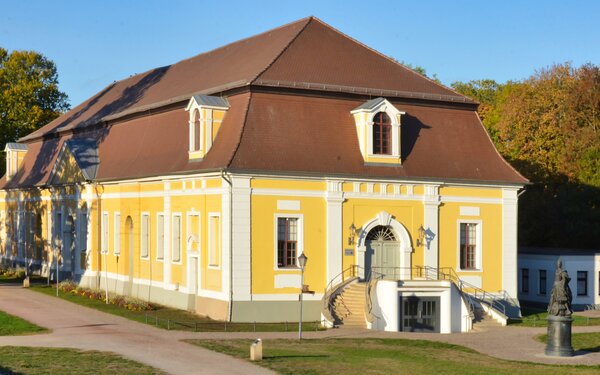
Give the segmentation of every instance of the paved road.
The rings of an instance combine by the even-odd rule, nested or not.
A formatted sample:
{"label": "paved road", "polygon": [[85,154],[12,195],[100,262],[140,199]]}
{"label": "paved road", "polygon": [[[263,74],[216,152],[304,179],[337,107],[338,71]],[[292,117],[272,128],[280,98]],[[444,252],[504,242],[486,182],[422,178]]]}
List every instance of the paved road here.
{"label": "paved road", "polygon": [[171,331],[166,331],[101,312],[15,286],[0,286],[0,310],[21,317],[38,325],[52,330],[50,334],[4,337],[0,337],[0,345],[47,347],[61,347],[112,352],[173,374],[273,374],[268,370],[247,362],[201,348],[179,341],[180,336]]}
{"label": "paved road", "polygon": [[[279,333],[275,332],[259,333],[222,333],[218,332],[202,333],[163,330],[83,307],[19,287],[9,286],[0,286],[0,310],[22,317],[39,325],[52,329],[52,333],[32,336],[0,337],[0,345],[59,347],[68,347],[89,350],[110,351],[174,374],[253,374],[270,373],[269,371],[246,362],[190,345],[179,341],[185,339],[233,339],[240,338],[253,339],[259,337],[265,339],[284,338],[297,339],[297,332]],[[342,328],[325,331],[304,333],[305,338],[364,338],[375,337],[431,340],[466,346],[487,355],[504,359],[553,364],[563,364],[600,365],[600,353],[580,353],[570,358],[547,357],[543,354],[545,346],[534,338],[546,332],[546,328],[510,327],[487,327],[471,333],[442,335],[438,334],[391,332],[382,332],[359,329]],[[600,332],[600,326],[573,327],[573,332]]]}

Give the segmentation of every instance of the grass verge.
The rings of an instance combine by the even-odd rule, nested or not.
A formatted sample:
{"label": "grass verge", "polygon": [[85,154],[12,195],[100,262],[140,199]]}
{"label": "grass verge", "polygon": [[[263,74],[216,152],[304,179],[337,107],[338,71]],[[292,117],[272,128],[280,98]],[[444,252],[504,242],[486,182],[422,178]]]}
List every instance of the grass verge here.
{"label": "grass verge", "polygon": [[[255,363],[283,374],[338,375],[342,373],[388,374],[504,374],[510,375],[519,374],[547,375],[552,374],[599,374],[600,366],[559,366],[510,361],[493,358],[464,347],[443,343],[420,340],[388,339],[362,339],[341,339],[297,340],[263,340],[263,361]],[[188,340],[192,344],[243,359],[248,359],[251,340]]]}
{"label": "grass verge", "polygon": [[41,333],[47,331],[46,329],[38,326],[18,317],[8,314],[4,312],[0,311],[0,336],[4,336],[23,335],[28,334]]}
{"label": "grass verge", "polygon": [[[517,326],[538,327],[547,326],[547,319],[548,315],[547,311],[540,309],[529,307],[521,307],[522,319],[509,319],[508,324]],[[600,325],[600,318],[590,318],[573,314],[572,316],[573,320],[573,326],[595,326]]]}
{"label": "grass verge", "polygon": [[0,349],[0,374],[68,374],[72,373],[87,374],[105,374],[109,375],[118,374],[163,374],[163,372],[148,366],[124,358],[114,354],[92,351],[82,351],[70,349],[44,348],[14,347],[7,346]]}
{"label": "grass verge", "polygon": [[[174,309],[158,305],[153,311],[132,311],[116,305],[106,304],[102,301],[97,300],[70,293],[59,291],[58,297],[77,304],[146,324],[165,329],[204,332],[210,331],[231,332],[270,332],[297,331],[298,327],[297,323],[228,323],[205,318],[183,310]],[[52,296],[56,296],[56,291],[55,287],[42,286],[33,286],[29,289]],[[315,322],[303,322],[303,331],[313,331],[321,329],[320,325]]]}
{"label": "grass verge", "polygon": [[[572,333],[572,345],[574,350],[578,351],[578,350],[590,352],[600,352],[600,332],[590,332],[588,333]],[[545,334],[537,337],[540,342],[547,343],[547,335]]]}

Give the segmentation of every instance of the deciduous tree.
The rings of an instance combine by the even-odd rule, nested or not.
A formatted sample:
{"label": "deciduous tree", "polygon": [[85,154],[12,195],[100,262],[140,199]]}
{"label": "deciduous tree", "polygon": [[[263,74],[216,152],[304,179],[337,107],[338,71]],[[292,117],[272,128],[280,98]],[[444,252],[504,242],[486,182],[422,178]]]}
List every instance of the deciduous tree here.
{"label": "deciduous tree", "polygon": [[[19,138],[31,132],[52,121],[69,108],[67,95],[59,90],[57,69],[53,62],[37,52],[31,51],[12,51],[11,53],[0,47],[0,146],[3,150],[6,143],[15,141]],[[5,156],[2,151],[0,158],[0,175],[5,173]]]}

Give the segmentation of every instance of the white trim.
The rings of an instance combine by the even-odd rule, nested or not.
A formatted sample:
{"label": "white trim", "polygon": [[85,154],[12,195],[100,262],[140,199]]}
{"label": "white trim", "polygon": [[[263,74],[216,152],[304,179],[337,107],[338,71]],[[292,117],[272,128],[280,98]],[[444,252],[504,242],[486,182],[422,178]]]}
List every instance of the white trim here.
{"label": "white trim", "polygon": [[[151,258],[150,253],[151,255],[151,221],[150,214],[147,210],[140,213],[140,234],[139,238],[140,242],[140,259],[147,260]],[[144,217],[148,217],[148,224],[147,229],[148,233],[146,234],[147,238],[147,253],[145,257],[143,254],[143,248],[144,226]]]}
{"label": "white trim", "polygon": [[[173,212],[171,215],[171,226],[170,224],[172,236],[171,245],[170,250],[171,248],[171,257],[170,255],[171,264],[181,265],[183,257],[183,218],[181,212]],[[175,231],[174,227],[175,217],[179,217],[179,260],[174,260],[173,254],[175,242]]]}
{"label": "white trim", "polygon": [[[165,224],[165,216],[164,212],[157,212],[156,215],[156,255],[155,260],[159,262],[163,262],[164,260],[165,246],[165,239],[164,241],[165,234],[166,229],[167,231],[167,227]],[[160,258],[158,257],[159,251],[158,253],[159,245],[162,241],[162,257]],[[163,227],[162,234],[162,238],[160,238],[160,234],[158,224],[159,226],[159,222],[162,222]]]}
{"label": "white trim", "polygon": [[274,258],[273,269],[279,272],[297,272],[301,269],[297,266],[296,268],[290,267],[278,267],[278,218],[293,218],[297,219],[297,245],[296,258],[304,252],[304,221],[303,223],[304,215],[302,214],[292,214],[274,213]]}
{"label": "white trim", "polygon": [[[113,255],[116,256],[120,256],[121,241],[121,229],[120,212],[116,211],[118,212],[114,212],[113,217]],[[117,219],[118,216],[118,221]]]}
{"label": "white trim", "polygon": [[[222,229],[223,227],[220,212],[209,212],[207,215],[208,220],[207,227],[207,258],[207,268],[211,269],[220,270],[223,262],[222,253],[223,255],[223,245],[222,237],[223,239]],[[219,234],[219,239],[214,239],[212,235],[214,231],[212,218],[217,218],[218,226],[217,231]],[[214,246],[218,246],[218,254],[214,254],[213,251],[215,250]],[[219,264],[212,264],[215,256]]]}
{"label": "white trim", "polygon": [[[458,218],[457,221],[457,227],[456,231],[457,235],[457,257],[456,272],[465,273],[479,273],[483,272],[483,237],[482,239],[483,231],[483,220],[469,219]],[[461,235],[460,231],[461,227],[461,224],[476,224],[476,269],[462,269],[460,264],[461,246]]]}

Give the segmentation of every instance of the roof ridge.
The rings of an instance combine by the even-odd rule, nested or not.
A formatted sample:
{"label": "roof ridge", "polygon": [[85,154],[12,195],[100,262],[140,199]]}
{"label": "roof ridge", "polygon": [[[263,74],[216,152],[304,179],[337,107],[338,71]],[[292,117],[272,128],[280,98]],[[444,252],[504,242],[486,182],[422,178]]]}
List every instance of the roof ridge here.
{"label": "roof ridge", "polygon": [[298,22],[306,20],[306,22],[304,25],[290,40],[274,58],[270,63],[253,78],[251,79],[249,83],[253,83],[273,65],[284,53],[294,42],[302,32],[303,32],[313,19],[317,18],[313,16],[310,16],[295,22]]}
{"label": "roof ridge", "polygon": [[369,50],[390,61],[409,72],[420,77],[425,79],[434,84],[447,90],[451,91],[455,93],[459,96],[464,97],[465,95],[459,93],[451,88],[448,87],[435,81],[430,78],[415,71],[402,64],[396,60],[374,49],[352,37],[338,29],[323,21],[316,17],[311,17],[311,18],[347,38],[353,42]]}

